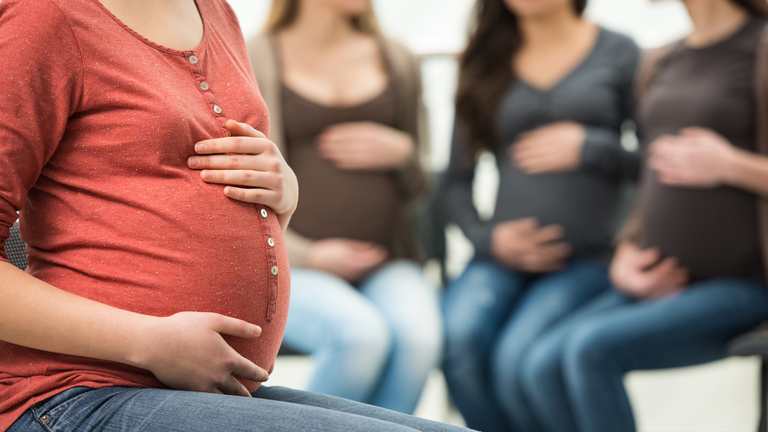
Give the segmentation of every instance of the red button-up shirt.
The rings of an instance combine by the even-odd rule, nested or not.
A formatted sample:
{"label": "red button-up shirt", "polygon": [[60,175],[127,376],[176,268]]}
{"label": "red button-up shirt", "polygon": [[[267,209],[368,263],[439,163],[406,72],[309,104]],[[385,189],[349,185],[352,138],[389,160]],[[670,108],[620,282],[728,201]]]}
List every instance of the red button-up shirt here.
{"label": "red button-up shirt", "polygon": [[[204,23],[204,39],[195,50],[181,51],[158,46],[125,26],[96,0],[3,0],[0,4],[0,200],[0,259],[8,230],[20,210],[22,236],[28,245],[30,274],[61,289],[121,309],[156,316],[167,316],[182,311],[216,312],[260,325],[264,331],[257,340],[227,339],[238,352],[270,372],[281,341],[288,310],[289,271],[281,230],[275,214],[269,208],[231,200],[222,193],[223,186],[204,183],[185,163],[197,141],[226,136],[225,121],[232,117],[268,134],[268,113],[255,81],[235,14],[224,0],[198,1],[198,8]],[[0,431],[5,430],[32,404],[72,387],[138,386],[163,387],[149,371],[111,362],[54,354],[0,342]],[[246,382],[252,392],[259,384]]]}

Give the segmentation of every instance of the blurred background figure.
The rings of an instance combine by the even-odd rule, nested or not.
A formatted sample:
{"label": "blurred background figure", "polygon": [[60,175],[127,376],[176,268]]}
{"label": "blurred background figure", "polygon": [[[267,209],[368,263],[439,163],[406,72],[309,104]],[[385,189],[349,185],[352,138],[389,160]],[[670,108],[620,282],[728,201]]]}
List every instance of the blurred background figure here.
{"label": "blurred background figure", "polygon": [[[447,350],[444,369],[451,395],[470,428],[488,432],[509,430],[530,432],[542,430],[521,390],[521,363],[531,344],[571,312],[610,287],[606,265],[621,208],[622,184],[638,177],[638,154],[626,151],[621,144],[621,125],[633,117],[634,105],[632,84],[640,50],[630,38],[594,25],[582,17],[587,0],[479,0],[476,27],[461,60],[453,145],[446,183],[446,210],[475,246],[475,256],[459,278],[448,286],[444,306]],[[481,220],[473,204],[472,182],[478,153],[486,149],[495,153],[499,174],[499,190],[492,220]]]}
{"label": "blurred background figure", "polygon": [[420,163],[420,147],[425,140],[419,65],[415,57],[403,46],[384,37],[379,31],[369,0],[274,0],[265,31],[250,42],[250,57],[261,91],[270,109],[272,129],[270,137],[280,148],[299,179],[302,200],[285,237],[292,268],[292,299],[284,341],[290,348],[312,355],[316,367],[307,389],[410,413],[414,410],[429,372],[438,365],[442,347],[442,332],[436,288],[425,278],[418,259],[418,246],[406,222],[408,207],[426,186]]}
{"label": "blurred background figure", "polygon": [[594,432],[635,431],[635,421],[622,379],[630,371],[690,366],[725,358],[727,341],[768,319],[768,293],[765,281],[766,236],[768,225],[768,128],[768,106],[764,103],[768,89],[768,40],[765,35],[768,18],[768,3],[764,0],[683,0],[695,27],[688,38],[650,53],[639,71],[639,133],[649,152],[643,173],[640,200],[611,264],[611,278],[614,288],[579,311],[535,344],[524,366],[525,388],[540,421],[551,432]]}

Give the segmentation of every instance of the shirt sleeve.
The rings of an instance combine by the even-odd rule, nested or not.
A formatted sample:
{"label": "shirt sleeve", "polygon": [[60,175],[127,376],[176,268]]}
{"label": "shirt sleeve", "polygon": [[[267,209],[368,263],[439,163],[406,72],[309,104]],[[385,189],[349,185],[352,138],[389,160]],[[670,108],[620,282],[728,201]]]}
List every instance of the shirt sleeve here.
{"label": "shirt sleeve", "polygon": [[37,181],[43,167],[52,156],[65,131],[69,117],[74,113],[81,95],[82,61],[76,38],[62,10],[50,0],[5,0],[0,3],[0,60],[4,70],[0,77],[2,96],[0,100],[0,199],[0,260],[7,261],[4,247],[11,227],[17,218],[17,213],[25,203],[27,194]]}
{"label": "shirt sleeve", "polygon": [[460,227],[467,238],[471,241],[475,248],[476,255],[484,257],[491,257],[491,237],[494,224],[481,220],[473,202],[473,186],[475,163],[474,153],[472,147],[459,126],[457,120],[454,128],[450,161],[445,176],[445,189],[444,202],[449,221],[455,223]]}
{"label": "shirt sleeve", "polygon": [[[640,151],[627,151],[621,144],[621,131],[616,129],[603,127],[586,126],[586,136],[581,155],[581,168],[597,173],[611,180],[626,180],[637,181],[640,171]],[[625,44],[621,44],[617,49],[622,59],[619,69],[619,84],[617,89],[620,100],[620,111],[622,122],[635,121],[635,106],[634,79],[640,54],[639,48],[630,40]]]}

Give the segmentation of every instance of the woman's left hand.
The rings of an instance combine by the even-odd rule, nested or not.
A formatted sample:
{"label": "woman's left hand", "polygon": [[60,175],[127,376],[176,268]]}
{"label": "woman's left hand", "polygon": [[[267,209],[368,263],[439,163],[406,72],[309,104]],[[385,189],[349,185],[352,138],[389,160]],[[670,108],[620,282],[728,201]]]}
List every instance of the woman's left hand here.
{"label": "woman's left hand", "polygon": [[405,165],[415,150],[414,140],[406,133],[378,123],[370,122],[351,122],[338,124],[327,128],[318,138],[318,144],[321,156],[329,160],[338,168],[348,170],[384,170],[397,169]]}
{"label": "woman's left hand", "polygon": [[582,150],[586,136],[586,128],[581,124],[569,121],[563,121],[545,125],[520,135],[517,141],[509,149],[510,156],[515,164],[522,170],[528,174],[539,174],[555,172],[568,172],[577,170],[580,164]]}
{"label": "woman's left hand", "polygon": [[195,151],[201,156],[193,156],[188,159],[188,165],[191,169],[202,170],[200,174],[204,182],[227,185],[223,191],[225,195],[235,200],[269,206],[277,215],[284,231],[298,203],[298,184],[295,174],[285,161],[275,144],[268,140],[265,135],[246,124],[228,120],[226,126],[232,137],[213,139],[198,142],[195,146]]}
{"label": "woman's left hand", "polygon": [[663,136],[654,141],[649,148],[650,154],[649,165],[657,174],[659,181],[665,185],[698,188],[710,188],[719,186],[725,183],[735,154],[735,149],[725,138],[710,130],[702,128],[692,127],[682,130],[678,136]]}

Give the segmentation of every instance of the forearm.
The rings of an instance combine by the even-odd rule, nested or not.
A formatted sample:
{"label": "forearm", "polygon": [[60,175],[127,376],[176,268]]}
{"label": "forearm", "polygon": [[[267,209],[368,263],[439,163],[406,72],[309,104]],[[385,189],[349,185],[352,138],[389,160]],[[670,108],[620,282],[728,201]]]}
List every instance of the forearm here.
{"label": "forearm", "polygon": [[465,179],[453,177],[448,173],[447,181],[444,194],[443,206],[449,221],[457,224],[465,235],[472,243],[477,253],[483,256],[490,256],[491,252],[491,233],[493,229],[493,225],[481,219],[473,203],[473,197],[472,184]]}
{"label": "forearm", "polygon": [[112,361],[141,367],[143,349],[142,344],[147,334],[152,334],[152,329],[158,318],[121,310],[69,293],[36,279],[6,262],[0,262],[0,330],[0,340],[27,347],[51,352]]}
{"label": "forearm", "polygon": [[727,185],[749,191],[768,199],[768,157],[739,149],[734,148],[729,157],[724,162],[725,169],[723,176],[723,182]]}

